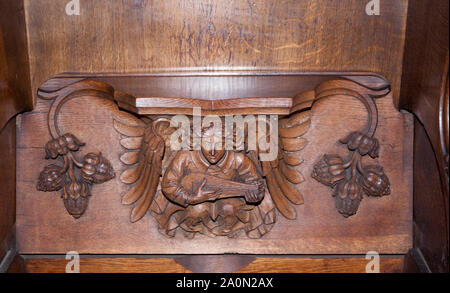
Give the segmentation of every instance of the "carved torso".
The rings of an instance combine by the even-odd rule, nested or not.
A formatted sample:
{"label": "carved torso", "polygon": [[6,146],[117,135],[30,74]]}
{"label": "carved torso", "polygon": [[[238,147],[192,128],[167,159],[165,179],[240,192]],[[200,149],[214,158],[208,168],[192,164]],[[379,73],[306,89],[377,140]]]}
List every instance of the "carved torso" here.
{"label": "carved torso", "polygon": [[[189,205],[189,198],[193,196],[194,191],[206,177],[206,185],[216,177],[218,186],[222,181],[222,186],[226,187],[226,183],[238,182],[245,183],[255,182],[262,179],[254,163],[243,153],[227,151],[222,159],[215,165],[211,165],[202,155],[200,151],[180,151],[176,155],[165,172],[161,184],[164,195],[173,203],[185,207],[170,215],[164,215],[168,217],[173,216],[176,226],[181,228],[188,234],[198,232],[203,234],[226,235],[232,237],[238,234],[237,232],[243,230],[251,237],[259,237],[269,230],[274,220],[273,205],[269,198],[264,198],[262,203],[258,205],[250,205],[246,203],[243,193],[229,198],[225,198],[214,201],[208,201],[193,205]],[[182,180],[192,174],[196,180],[188,182]],[[165,232],[169,233],[177,228],[172,227]],[[166,209],[167,214],[172,209]],[[267,218],[264,225],[264,218]]]}

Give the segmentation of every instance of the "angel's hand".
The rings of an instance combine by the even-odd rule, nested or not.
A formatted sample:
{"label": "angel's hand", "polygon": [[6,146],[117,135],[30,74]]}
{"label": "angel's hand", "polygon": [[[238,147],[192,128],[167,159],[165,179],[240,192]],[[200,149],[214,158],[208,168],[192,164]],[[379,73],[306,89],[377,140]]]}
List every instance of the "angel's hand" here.
{"label": "angel's hand", "polygon": [[261,201],[264,195],[265,185],[264,186],[264,182],[261,178],[261,180],[257,180],[248,183],[253,184],[257,186],[257,190],[255,191],[247,191],[244,193],[244,197],[247,202],[251,203],[255,203]]}
{"label": "angel's hand", "polygon": [[205,186],[207,182],[206,178],[204,178],[199,186],[196,190],[194,196],[189,199],[189,204],[196,204],[201,203],[207,201],[213,201],[217,199],[221,195],[221,191],[219,190],[204,190],[204,186]]}
{"label": "angel's hand", "polygon": [[244,194],[244,195],[246,202],[251,203],[256,203],[260,201],[261,201],[262,197],[262,193],[259,192],[247,191]]}
{"label": "angel's hand", "polygon": [[262,195],[264,194],[265,188],[264,181],[265,180],[261,179],[260,180],[259,179],[257,183],[258,187],[258,192],[260,195],[262,199]]}

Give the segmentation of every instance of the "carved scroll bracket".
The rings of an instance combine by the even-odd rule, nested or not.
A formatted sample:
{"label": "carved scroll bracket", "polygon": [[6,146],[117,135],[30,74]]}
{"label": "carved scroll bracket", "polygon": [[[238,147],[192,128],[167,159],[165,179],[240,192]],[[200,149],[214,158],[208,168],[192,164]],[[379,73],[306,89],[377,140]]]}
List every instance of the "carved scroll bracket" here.
{"label": "carved scroll bracket", "polygon": [[[62,165],[50,164],[40,173],[37,190],[48,191],[62,190],[62,196],[67,212],[77,219],[85,212],[93,185],[110,180],[115,176],[111,163],[100,153],[88,153],[80,160],[75,153],[85,144],[71,133],[62,133],[58,125],[58,116],[62,107],[67,101],[79,97],[93,96],[113,100],[121,107],[136,115],[120,111],[120,115],[114,117],[113,126],[121,136],[120,144],[125,149],[119,160],[126,166],[119,179],[123,183],[129,185],[129,189],[123,194],[122,203],[133,206],[130,221],[135,222],[149,214],[155,217],[162,232],[172,238],[178,230],[191,239],[196,233],[233,237],[244,230],[248,237],[259,238],[271,230],[279,214],[294,221],[297,217],[296,205],[304,204],[303,196],[296,186],[306,181],[302,174],[302,151],[309,142],[304,136],[309,130],[311,123],[311,108],[317,100],[343,95],[361,101],[368,112],[368,123],[364,129],[353,131],[340,141],[350,151],[347,158],[334,154],[325,154],[315,164],[311,174],[314,179],[332,188],[336,207],[341,214],[348,217],[356,213],[363,195],[379,197],[390,193],[390,183],[382,167],[376,164],[364,165],[363,158],[367,155],[373,159],[378,157],[380,144],[374,136],[378,122],[377,106],[374,99],[384,96],[390,92],[389,84],[380,77],[347,77],[343,79],[324,79],[312,90],[303,88],[303,92],[287,97],[276,97],[275,88],[271,94],[247,99],[242,92],[236,98],[217,101],[205,99],[135,96],[115,90],[108,84],[100,81],[64,77],[50,80],[40,87],[38,94],[39,98],[53,101],[48,113],[48,127],[52,139],[45,145],[46,159],[62,160]],[[273,149],[277,155],[270,162],[260,159],[265,152],[260,149],[251,150],[247,147],[215,153],[205,149],[195,149],[175,151],[170,148],[170,136],[180,128],[171,124],[172,115],[192,113],[193,106],[201,106],[205,113],[224,117],[231,114],[272,115],[282,115],[275,128],[278,143]],[[199,135],[214,143],[219,133],[214,129],[202,126]],[[221,141],[226,139],[220,131]]]}
{"label": "carved scroll bracket", "polygon": [[75,154],[84,144],[76,137],[70,133],[62,134],[58,126],[58,115],[64,103],[72,99],[83,96],[94,96],[108,98],[112,97],[113,93],[113,89],[108,85],[104,83],[92,81],[79,81],[75,83],[73,79],[64,79],[59,83],[49,82],[40,87],[38,95],[41,99],[50,100],[54,100],[48,112],[48,128],[52,139],[45,144],[46,159],[58,159],[60,156],[63,160],[63,165],[53,164],[49,164],[41,171],[37,185],[37,189],[41,191],[57,191],[63,188],[62,197],[63,201],[68,213],[75,218],[79,218],[86,211],[93,184],[99,184],[107,181],[111,179],[115,176],[111,163],[100,153],[87,153],[81,161]]}
{"label": "carved scroll bracket", "polygon": [[376,89],[359,85],[346,80],[337,80],[322,83],[316,90],[316,100],[340,95],[355,98],[362,102],[366,108],[368,113],[368,123],[364,130],[351,132],[348,136],[338,141],[347,146],[350,153],[347,159],[335,154],[325,154],[321,158],[314,166],[311,176],[318,181],[332,188],[332,192],[337,210],[346,218],[355,214],[364,195],[378,197],[390,194],[390,184],[389,180],[381,166],[375,164],[366,166],[362,164],[362,157],[369,155],[373,160],[379,156],[379,142],[374,136],[377,127],[378,119],[377,107],[373,99],[385,96],[390,90],[388,84]]}

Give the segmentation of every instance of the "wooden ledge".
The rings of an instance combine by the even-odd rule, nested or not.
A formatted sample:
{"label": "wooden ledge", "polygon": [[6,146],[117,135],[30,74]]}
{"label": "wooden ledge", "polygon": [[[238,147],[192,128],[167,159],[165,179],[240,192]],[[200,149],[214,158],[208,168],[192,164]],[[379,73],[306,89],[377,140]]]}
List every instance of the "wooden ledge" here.
{"label": "wooden ledge", "polygon": [[389,88],[389,84],[385,78],[373,73],[363,73],[347,72],[343,73],[325,72],[266,72],[234,71],[230,72],[190,72],[139,74],[60,74],[48,80],[40,89],[50,90],[86,79],[105,82],[115,88],[114,98],[120,107],[126,110],[139,115],[165,114],[172,115],[179,114],[192,115],[193,107],[200,107],[202,111],[201,115],[256,114],[265,114],[288,115],[299,105],[309,102],[313,97],[314,93],[312,91],[316,85],[324,81],[341,78],[352,80],[368,88],[380,90]]}

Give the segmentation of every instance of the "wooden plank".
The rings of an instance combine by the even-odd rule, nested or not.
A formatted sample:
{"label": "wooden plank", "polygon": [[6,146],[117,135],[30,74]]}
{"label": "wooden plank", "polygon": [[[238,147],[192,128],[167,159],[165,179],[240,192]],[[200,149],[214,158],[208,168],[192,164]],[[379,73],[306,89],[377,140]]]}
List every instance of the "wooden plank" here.
{"label": "wooden plank", "polygon": [[14,229],[15,217],[16,195],[16,180],[15,176],[16,164],[15,160],[16,150],[16,119],[11,119],[1,131],[0,129],[0,152],[2,156],[0,159],[0,187],[1,185],[0,194],[0,261],[8,249],[14,249]]}
{"label": "wooden plank", "polygon": [[342,73],[328,72],[314,72],[228,71],[223,73],[193,72],[154,73],[124,75],[120,74],[60,74],[47,80],[41,88],[45,92],[52,87],[57,87],[72,81],[86,79],[99,81],[114,85],[116,92],[113,98],[121,108],[140,115],[159,114],[179,114],[192,115],[192,107],[201,107],[201,115],[241,115],[258,113],[265,114],[287,115],[293,106],[296,94],[311,90],[311,85],[335,78],[346,78],[376,89],[389,83],[384,77],[374,73],[346,72],[344,77]]}
{"label": "wooden plank", "polygon": [[429,0],[410,0],[408,6],[408,15],[400,103],[400,107],[414,113],[417,119],[415,136],[414,159],[414,183],[415,247],[421,250],[430,267],[433,272],[449,272],[449,116],[449,1]]}
{"label": "wooden plank", "polygon": [[449,268],[448,257],[449,250],[448,237],[449,222],[447,216],[448,206],[444,194],[439,177],[439,169],[431,143],[423,126],[416,119],[414,137],[415,141],[414,158],[414,247],[422,253],[432,272],[448,272]]}
{"label": "wooden plank", "polygon": [[65,13],[66,0],[25,0],[25,8],[30,50],[30,63],[33,93],[49,77],[62,72],[103,72],[128,73],[169,72],[187,70],[234,70],[339,71],[355,71],[378,72],[391,81],[396,104],[399,91],[407,7],[408,0],[382,0],[380,16],[368,16],[364,10],[368,1],[354,0],[265,1],[261,0],[248,1],[184,1],[174,0],[164,1],[136,0],[115,1],[101,0],[81,3],[80,15],[70,16]]}
{"label": "wooden plank", "polygon": [[[108,257],[102,258],[80,257],[80,272],[85,273],[189,273],[189,271],[178,264],[171,258],[134,258],[122,257],[112,258]],[[25,258],[25,270],[29,273],[65,273],[67,262],[64,258]]]}
{"label": "wooden plank", "polygon": [[[282,257],[278,258],[272,257],[259,257],[248,265],[236,271],[236,273],[365,273],[368,261],[363,257],[354,256],[352,257],[294,257],[288,258]],[[80,256],[80,273],[190,273],[190,271],[179,264],[172,258],[162,257],[149,258],[141,257],[94,257]],[[64,257],[29,257],[25,256],[25,264],[26,272],[31,273],[64,273],[67,263]],[[396,273],[401,272],[403,265],[403,256],[380,256],[380,273]]]}
{"label": "wooden plank", "polygon": [[26,273],[25,262],[24,258],[21,255],[17,254],[14,258],[12,262],[8,268],[7,273]]}
{"label": "wooden plank", "polygon": [[[236,272],[241,273],[365,273],[368,261],[363,257],[340,257],[294,258],[283,258],[258,258],[247,266]],[[402,271],[403,263],[403,256],[396,257],[382,256],[380,258],[380,273],[399,273]]]}
{"label": "wooden plank", "polygon": [[26,33],[24,5],[23,0],[14,1],[0,0],[0,97],[0,131],[9,119],[19,112],[32,109],[33,103],[31,91],[27,39]]}
{"label": "wooden plank", "polygon": [[406,273],[431,273],[431,271],[422,253],[419,249],[415,248],[412,248],[405,256],[404,261],[404,265],[403,272]]}
{"label": "wooden plank", "polygon": [[[0,152],[2,155],[0,161],[0,262],[7,252],[11,255],[15,253],[15,228],[14,230],[15,216],[16,194],[15,189],[16,185],[15,174],[16,166],[15,162],[16,148],[16,121],[13,117],[19,112],[32,109],[32,103],[26,32],[24,6],[23,0],[14,1],[0,0],[0,121]],[[7,259],[3,259],[6,264]]]}

